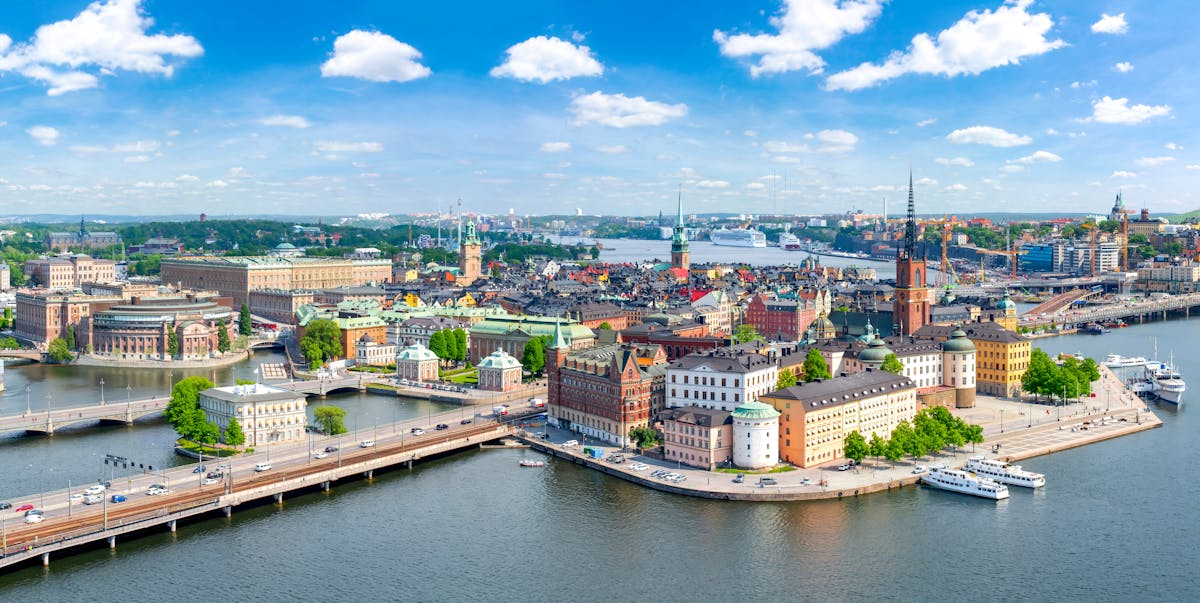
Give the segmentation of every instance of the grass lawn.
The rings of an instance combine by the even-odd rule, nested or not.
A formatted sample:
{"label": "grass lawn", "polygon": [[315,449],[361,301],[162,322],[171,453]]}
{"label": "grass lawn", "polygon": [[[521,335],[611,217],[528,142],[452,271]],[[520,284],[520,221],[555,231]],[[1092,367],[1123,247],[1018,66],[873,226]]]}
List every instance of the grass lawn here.
{"label": "grass lawn", "polygon": [[176,442],[180,447],[193,452],[201,453],[207,457],[229,457],[238,455],[238,450],[219,448],[215,448],[188,440],[180,439]]}
{"label": "grass lawn", "polygon": [[478,371],[475,369],[468,369],[470,370],[460,371],[452,375],[443,374],[443,378],[453,383],[462,384],[476,384],[478,381]]}

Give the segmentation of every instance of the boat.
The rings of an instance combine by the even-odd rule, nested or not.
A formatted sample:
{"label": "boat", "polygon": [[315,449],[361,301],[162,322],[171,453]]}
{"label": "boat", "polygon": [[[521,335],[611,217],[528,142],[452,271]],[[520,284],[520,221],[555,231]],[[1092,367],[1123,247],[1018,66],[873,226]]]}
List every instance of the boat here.
{"label": "boat", "polygon": [[964,470],[979,476],[986,477],[1003,484],[1034,488],[1045,486],[1045,477],[1041,474],[1023,470],[1021,466],[1011,464],[995,459],[987,459],[982,456],[971,456]]}
{"label": "boat", "polygon": [[545,466],[545,462],[540,460],[523,459],[518,462],[521,467],[541,467]]}
{"label": "boat", "polygon": [[779,247],[786,250],[795,251],[801,250],[801,246],[799,238],[793,234],[786,232],[779,234]]}
{"label": "boat", "polygon": [[1173,357],[1171,363],[1164,363],[1154,360],[1146,362],[1144,380],[1153,385],[1152,392],[1154,396],[1166,402],[1177,405],[1181,403],[1183,394],[1186,390],[1186,384],[1178,371],[1173,366]]}
{"label": "boat", "polygon": [[935,468],[921,478],[921,482],[927,486],[995,500],[1009,498],[1009,492],[1007,486],[988,477],[978,477],[961,470]]}
{"label": "boat", "polygon": [[1147,359],[1141,356],[1125,357],[1118,354],[1109,354],[1104,359],[1102,363],[1105,367],[1114,368],[1142,367],[1147,363]]}
{"label": "boat", "polygon": [[787,243],[782,247],[787,251],[805,251],[809,250],[802,244],[797,242],[795,243]]}
{"label": "boat", "polygon": [[1083,331],[1088,334],[1093,334],[1100,335],[1105,334],[1110,331],[1101,324],[1097,322],[1092,322],[1094,323],[1089,323],[1084,327]]}
{"label": "boat", "polygon": [[715,230],[709,233],[710,240],[714,245],[738,247],[753,247],[757,248],[766,247],[766,236],[760,231],[752,229],[733,229],[724,228]]}

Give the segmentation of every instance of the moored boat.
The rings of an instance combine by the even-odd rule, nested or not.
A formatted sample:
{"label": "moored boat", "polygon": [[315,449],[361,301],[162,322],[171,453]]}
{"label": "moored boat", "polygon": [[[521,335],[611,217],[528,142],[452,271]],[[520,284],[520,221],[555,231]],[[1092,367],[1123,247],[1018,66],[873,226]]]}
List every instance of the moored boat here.
{"label": "moored boat", "polygon": [[1108,354],[1101,363],[1105,366],[1111,368],[1118,368],[1141,367],[1147,363],[1147,358],[1140,356],[1125,357],[1118,354]]}
{"label": "moored boat", "polygon": [[921,478],[921,482],[926,485],[932,487],[994,500],[1009,498],[1009,492],[1006,485],[989,478],[975,476],[960,470],[934,468]]}
{"label": "moored boat", "polygon": [[523,459],[518,462],[521,467],[543,467],[545,464],[545,462],[540,460]]}
{"label": "moored boat", "polygon": [[1045,478],[1042,474],[1026,471],[1020,466],[993,459],[987,459],[981,456],[972,456],[968,461],[964,470],[981,477],[990,478],[1003,484],[1013,485],[1032,488],[1037,488],[1045,485]]}
{"label": "moored boat", "polygon": [[766,247],[766,235],[760,231],[752,229],[732,229],[722,228],[710,232],[709,235],[710,240],[713,244],[723,246],[746,247]]}

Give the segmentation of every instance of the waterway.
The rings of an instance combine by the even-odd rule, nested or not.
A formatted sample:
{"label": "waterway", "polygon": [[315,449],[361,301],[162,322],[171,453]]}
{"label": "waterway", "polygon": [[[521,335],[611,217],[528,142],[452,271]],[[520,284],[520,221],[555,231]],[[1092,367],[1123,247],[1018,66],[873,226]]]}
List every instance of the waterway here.
{"label": "waterway", "polygon": [[[1163,428],[1025,461],[1027,467],[1048,474],[1048,486],[1034,492],[1014,487],[1011,499],[995,502],[917,487],[845,501],[753,504],[697,500],[653,491],[554,459],[536,470],[516,466],[527,450],[478,450],[334,488],[329,494],[310,494],[181,527],[175,535],[164,532],[120,542],[115,551],[97,550],[0,576],[0,599],[13,601],[118,600],[166,596],[185,601],[254,597],[262,601],[526,600],[537,601],[746,600],[1196,600],[1200,522],[1195,521],[1195,501],[1200,497],[1199,418],[1188,406],[1155,408]],[[58,485],[60,473],[95,479],[96,454],[166,450],[170,430],[152,424],[0,442],[0,498],[17,502],[21,493]],[[1200,401],[1200,358],[1189,353],[1200,334],[1200,319],[1146,324],[1102,336],[1068,336],[1035,342],[1050,352],[1150,354],[1154,337],[1163,358],[1171,351]],[[335,400],[360,418],[384,416],[395,399],[352,394]],[[48,367],[10,368],[10,383],[44,374]],[[10,391],[2,398],[9,411],[24,398]],[[148,378],[146,392],[160,386]]]}

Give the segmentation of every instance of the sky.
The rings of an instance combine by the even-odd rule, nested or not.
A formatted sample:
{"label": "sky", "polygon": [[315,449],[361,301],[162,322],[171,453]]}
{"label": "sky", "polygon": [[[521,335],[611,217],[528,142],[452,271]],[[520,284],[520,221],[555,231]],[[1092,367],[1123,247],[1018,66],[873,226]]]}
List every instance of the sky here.
{"label": "sky", "polygon": [[295,1],[31,0],[6,6],[0,32],[0,214],[405,214],[461,206],[467,212],[533,214],[566,213],[648,215],[671,212],[680,193],[687,212],[812,213],[854,211],[901,213],[911,168],[920,213],[1025,212],[1106,212],[1119,191],[1130,208],[1174,213],[1200,208],[1200,124],[1197,117],[1200,14],[1188,0],[1060,1],[845,0],[424,2],[387,0]]}

